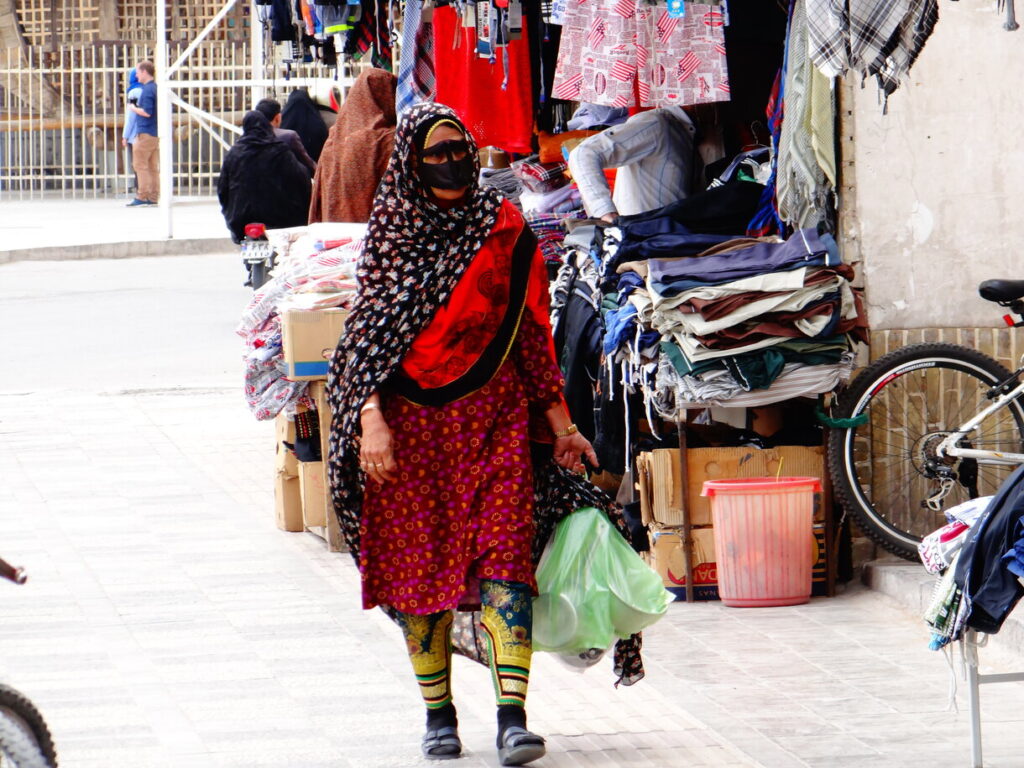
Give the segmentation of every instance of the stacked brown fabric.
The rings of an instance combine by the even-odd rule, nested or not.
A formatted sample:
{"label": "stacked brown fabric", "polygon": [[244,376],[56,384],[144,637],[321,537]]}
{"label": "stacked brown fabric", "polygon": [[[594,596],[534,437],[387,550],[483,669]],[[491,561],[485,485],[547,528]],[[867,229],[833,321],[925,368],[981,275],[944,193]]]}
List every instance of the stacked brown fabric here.
{"label": "stacked brown fabric", "polygon": [[368,220],[377,186],[384,173],[393,149],[396,122],[395,95],[397,81],[394,75],[380,69],[368,69],[361,74],[347,95],[322,151],[314,179],[308,223],[327,221],[340,222],[364,222]]}

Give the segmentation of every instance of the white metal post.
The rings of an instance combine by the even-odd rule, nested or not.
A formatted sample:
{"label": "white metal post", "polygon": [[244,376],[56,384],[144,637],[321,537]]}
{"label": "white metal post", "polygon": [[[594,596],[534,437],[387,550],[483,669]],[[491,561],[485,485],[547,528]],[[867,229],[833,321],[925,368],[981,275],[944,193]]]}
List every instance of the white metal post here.
{"label": "white metal post", "polygon": [[972,768],[983,768],[982,741],[981,731],[980,688],[981,681],[978,668],[979,662],[977,648],[977,632],[973,630],[968,630],[965,639],[961,641],[965,651],[965,662],[968,686],[971,732],[971,762]]}
{"label": "white metal post", "polygon": [[167,12],[167,0],[157,0],[156,49],[157,118],[159,141],[159,177],[160,181],[159,208],[164,226],[164,236],[169,239],[173,237],[173,213],[172,209],[173,183],[173,135],[172,106],[170,97],[171,77],[169,63],[166,16]]}
{"label": "white metal post", "polygon": [[266,89],[261,83],[264,77],[265,41],[265,33],[258,7],[253,0],[250,4],[251,46],[251,77],[253,82],[251,90],[251,104],[247,106],[251,109],[258,102],[266,96]]}

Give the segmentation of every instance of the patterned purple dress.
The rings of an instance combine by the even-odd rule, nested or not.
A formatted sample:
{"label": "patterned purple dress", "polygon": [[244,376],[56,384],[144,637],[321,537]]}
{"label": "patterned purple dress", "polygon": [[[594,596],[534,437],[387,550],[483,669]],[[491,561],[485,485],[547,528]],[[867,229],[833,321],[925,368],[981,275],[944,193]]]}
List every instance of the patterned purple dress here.
{"label": "patterned purple dress", "polygon": [[[522,582],[536,589],[532,560],[534,487],[530,454],[531,418],[562,402],[563,380],[554,357],[543,263],[538,249],[535,255],[527,301],[510,350],[497,372],[480,390],[441,406],[418,405],[393,392],[382,391],[382,409],[393,437],[399,479],[389,484],[366,483],[360,532],[360,568],[363,579],[363,606],[388,605],[406,613],[425,614],[480,604],[476,579],[492,579]],[[456,288],[448,308],[480,306],[480,292],[496,299],[480,315],[477,325],[488,326],[490,314],[503,314],[501,283],[499,255],[497,270],[470,269]],[[487,250],[502,251],[502,236],[519,232],[521,217],[503,217],[481,254],[481,263],[489,267]],[[446,337],[472,338],[465,322],[449,317],[438,346],[460,353],[459,343]]]}

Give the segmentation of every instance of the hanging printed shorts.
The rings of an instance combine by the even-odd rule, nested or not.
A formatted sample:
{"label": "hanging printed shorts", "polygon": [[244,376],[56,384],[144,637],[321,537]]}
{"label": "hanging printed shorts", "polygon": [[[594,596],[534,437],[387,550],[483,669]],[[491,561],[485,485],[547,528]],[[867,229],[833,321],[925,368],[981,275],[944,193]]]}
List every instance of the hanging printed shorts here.
{"label": "hanging printed shorts", "polygon": [[724,33],[725,17],[719,5],[687,4],[686,17],[672,18],[664,4],[653,6],[639,0],[567,0],[563,30],[552,94],[555,98],[618,107],[640,106],[647,107],[681,106],[730,100]]}

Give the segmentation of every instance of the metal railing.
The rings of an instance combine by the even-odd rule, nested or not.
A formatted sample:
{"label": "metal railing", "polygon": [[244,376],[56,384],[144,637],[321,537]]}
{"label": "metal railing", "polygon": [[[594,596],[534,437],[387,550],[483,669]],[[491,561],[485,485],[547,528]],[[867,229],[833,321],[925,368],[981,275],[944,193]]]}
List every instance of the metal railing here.
{"label": "metal railing", "polygon": [[[152,44],[141,43],[66,45],[55,51],[32,47],[0,50],[0,199],[91,198],[128,194],[134,182],[128,148],[122,146],[128,76],[135,63],[151,55]],[[232,125],[238,125],[251,100],[249,87],[232,81],[249,81],[253,72],[249,41],[209,40],[198,45],[181,68],[179,76],[194,84],[180,94],[187,103]],[[212,196],[224,154],[236,138],[231,131],[179,106],[173,112],[173,175],[175,194],[188,196]],[[331,77],[334,73],[315,63],[291,65],[291,73],[295,78]],[[282,76],[273,80],[274,66],[266,67],[272,83],[266,91],[284,102],[294,85]],[[170,60],[175,60],[188,45],[184,42],[169,46]]]}

